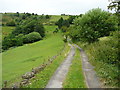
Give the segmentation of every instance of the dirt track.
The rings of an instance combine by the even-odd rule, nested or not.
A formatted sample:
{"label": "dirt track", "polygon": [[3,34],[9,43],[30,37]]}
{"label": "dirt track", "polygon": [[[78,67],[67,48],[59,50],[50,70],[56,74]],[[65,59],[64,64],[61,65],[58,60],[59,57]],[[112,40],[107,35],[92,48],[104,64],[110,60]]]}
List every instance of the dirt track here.
{"label": "dirt track", "polygon": [[85,78],[86,84],[88,88],[101,88],[101,84],[98,77],[97,76],[95,70],[94,72],[94,67],[89,63],[88,58],[84,51],[83,50],[83,49],[76,45],[74,45],[78,48],[79,48],[82,61],[82,67]]}
{"label": "dirt track", "polygon": [[58,68],[54,74],[49,81],[46,87],[47,88],[62,88],[62,84],[68,72],[70,66],[72,62],[73,57],[75,53],[75,47],[74,47],[70,44],[69,44],[71,47],[71,49],[67,57],[63,62]]}
{"label": "dirt track", "polygon": [[88,58],[84,51],[83,50],[83,49],[78,46],[77,45],[73,46],[70,44],[69,44],[71,47],[71,49],[67,57],[63,62],[58,68],[54,74],[51,78],[46,86],[46,88],[62,88],[63,81],[64,81],[68,72],[68,71],[73,59],[74,54],[75,56],[75,48],[76,46],[77,49],[78,48],[79,48],[82,62],[82,67],[85,79],[86,84],[88,88],[101,88],[101,84],[98,77],[97,76],[95,70],[94,72],[94,67],[89,63]]}

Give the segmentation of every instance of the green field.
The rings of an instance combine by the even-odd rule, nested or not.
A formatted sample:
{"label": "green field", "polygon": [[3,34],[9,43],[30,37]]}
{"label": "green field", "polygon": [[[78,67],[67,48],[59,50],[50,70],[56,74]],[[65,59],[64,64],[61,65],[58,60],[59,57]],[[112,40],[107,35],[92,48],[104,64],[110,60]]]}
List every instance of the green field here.
{"label": "green field", "polygon": [[12,20],[12,17],[4,14],[2,14],[2,23],[5,24],[7,23],[5,22],[8,22]]}
{"label": "green field", "polygon": [[3,26],[2,29],[2,39],[4,39],[4,37],[11,33],[15,28],[15,27]]}
{"label": "green field", "polygon": [[[63,49],[64,43],[62,39],[61,33],[54,34],[49,32],[50,33],[46,33],[47,35],[45,39],[31,44],[26,44],[26,45],[11,49],[5,52],[4,51],[2,55],[3,59],[3,81],[6,80],[10,83],[8,84],[10,84],[15,81],[19,81],[22,74],[24,74],[26,72],[30,71],[31,69],[40,65],[44,63],[43,62],[47,61],[48,59],[49,58],[55,55],[61,51]],[[53,30],[57,27],[55,26],[45,26],[46,30],[46,31]]]}
{"label": "green field", "polygon": [[50,19],[50,21],[54,22],[58,21],[61,17],[64,19],[68,19],[70,17],[68,16],[55,15],[52,15]]}
{"label": "green field", "polygon": [[70,49],[71,48],[67,45],[69,44],[66,44],[64,50],[61,54],[61,55],[58,56],[52,63],[53,64],[48,65],[45,69],[36,75],[36,78],[33,78],[30,82],[32,83],[24,87],[25,88],[45,88],[45,87],[50,79],[52,75],[53,75],[56,70],[60,65],[65,58],[66,57],[66,53],[67,55]]}

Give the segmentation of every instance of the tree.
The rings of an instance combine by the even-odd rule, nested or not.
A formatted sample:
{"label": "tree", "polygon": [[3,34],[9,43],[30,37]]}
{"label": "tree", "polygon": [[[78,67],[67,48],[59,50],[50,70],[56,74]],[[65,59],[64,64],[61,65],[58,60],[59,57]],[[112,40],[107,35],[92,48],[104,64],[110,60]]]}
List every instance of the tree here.
{"label": "tree", "polygon": [[33,12],[32,15],[35,15]]}
{"label": "tree", "polygon": [[38,24],[34,27],[34,31],[39,33],[41,36],[42,37],[46,36],[45,35],[45,31],[43,25],[40,23],[36,23]]}
{"label": "tree", "polygon": [[62,25],[63,26],[69,27],[70,25],[69,21],[67,20],[63,20]]}
{"label": "tree", "polygon": [[22,46],[23,44],[23,39],[24,35],[23,34],[19,34],[19,35],[15,37],[16,41],[16,46]]}
{"label": "tree", "polygon": [[16,26],[15,22],[13,21],[9,21],[11,22],[7,22],[6,25],[9,26]]}
{"label": "tree", "polygon": [[22,46],[23,44],[23,35],[22,34],[17,36],[16,36],[12,34],[8,34],[10,35],[6,36],[2,42],[2,49],[5,50],[9,49],[10,47],[17,46]]}
{"label": "tree", "polygon": [[43,38],[45,35],[45,33],[43,25],[41,23],[40,24],[38,20],[32,20],[31,19],[27,20],[21,21],[21,24],[17,26],[13,32],[11,33],[17,35],[21,34],[25,34],[23,35],[28,34],[35,31],[36,32],[38,32]]}
{"label": "tree", "polygon": [[84,15],[82,14],[78,15],[81,17]]}
{"label": "tree", "polygon": [[32,32],[30,33],[25,35],[21,34],[20,34],[16,36],[14,34],[10,34],[4,38],[4,40],[2,42],[2,49],[5,50],[9,49],[10,47],[21,46],[24,44],[28,43],[32,43],[42,39],[41,35],[37,32]]}
{"label": "tree", "polygon": [[112,10],[115,9],[116,14],[118,18],[119,23],[118,24],[119,30],[120,28],[120,0],[108,0],[111,2],[108,7],[108,9]]}
{"label": "tree", "polygon": [[73,20],[74,20],[76,16],[69,16],[68,20],[70,24],[73,24]]}
{"label": "tree", "polygon": [[66,33],[65,32],[67,31],[67,27],[66,26],[62,26],[61,28],[62,32]]}
{"label": "tree", "polygon": [[120,0],[108,0],[111,1],[111,2],[108,7],[108,9],[113,10],[111,9],[116,9],[114,10],[118,13],[120,13]]}
{"label": "tree", "polygon": [[102,37],[107,36],[110,34],[110,31],[114,31],[117,30],[118,26],[118,21],[116,16],[109,13],[105,11],[100,10],[102,9],[96,8],[98,9],[93,9],[89,11],[84,15],[81,17],[75,19],[74,24],[75,30],[74,28],[71,32],[77,31],[79,35],[76,36],[80,36],[76,38],[80,38],[81,41],[89,42],[90,43],[94,42],[98,40],[98,38]]}
{"label": "tree", "polygon": [[25,14],[23,16],[22,14],[22,19],[26,19],[27,18]]}
{"label": "tree", "polygon": [[14,16],[19,17],[19,12],[16,12],[14,15]]}
{"label": "tree", "polygon": [[70,25],[69,20],[65,20],[61,17],[56,23],[57,26],[58,24],[58,28],[61,29],[62,25],[63,26],[69,27]]}
{"label": "tree", "polygon": [[48,19],[51,17],[48,15],[46,15],[45,18]]}
{"label": "tree", "polygon": [[32,15],[30,13],[26,13],[27,18],[28,17]]}
{"label": "tree", "polygon": [[63,24],[62,25],[63,21],[63,18],[62,17],[56,22],[56,26],[57,24],[59,29],[61,28]]}
{"label": "tree", "polygon": [[65,16],[65,14],[61,14],[61,16]]}

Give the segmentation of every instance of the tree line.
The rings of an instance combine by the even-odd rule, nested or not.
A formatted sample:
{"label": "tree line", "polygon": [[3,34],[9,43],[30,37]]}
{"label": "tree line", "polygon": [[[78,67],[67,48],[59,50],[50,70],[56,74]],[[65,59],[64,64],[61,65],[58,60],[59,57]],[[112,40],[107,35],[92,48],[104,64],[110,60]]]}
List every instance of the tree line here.
{"label": "tree line", "polygon": [[115,14],[110,13],[106,11],[104,11],[99,8],[90,10],[85,14],[81,16],[72,16],[67,20],[63,20],[63,18],[60,18],[56,24],[57,26],[58,24],[58,28],[62,30],[62,31],[66,37],[69,36],[70,36],[73,41],[79,41],[91,43],[98,41],[98,40],[100,37],[109,36],[111,31],[115,31],[118,30],[118,23],[119,23],[117,15]]}

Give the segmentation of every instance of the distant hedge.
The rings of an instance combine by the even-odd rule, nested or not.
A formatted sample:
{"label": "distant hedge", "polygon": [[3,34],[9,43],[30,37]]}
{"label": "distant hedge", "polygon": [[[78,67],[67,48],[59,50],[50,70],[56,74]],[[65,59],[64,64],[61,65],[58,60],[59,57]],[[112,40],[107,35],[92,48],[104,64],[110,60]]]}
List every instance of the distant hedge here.
{"label": "distant hedge", "polygon": [[22,39],[21,35],[15,36],[11,34],[7,36],[6,36],[2,42],[2,49],[5,50],[9,49],[10,47],[21,46],[23,45],[23,37]]}
{"label": "distant hedge", "polygon": [[2,42],[2,47],[3,51],[9,49],[11,47],[22,46],[23,44],[32,43],[42,39],[41,35],[37,32],[34,32],[30,33],[26,35],[20,34],[16,36],[13,34],[11,34],[4,38],[4,40]]}
{"label": "distant hedge", "polygon": [[16,35],[23,34],[25,35],[30,33],[33,32],[38,32],[43,38],[45,35],[45,31],[43,26],[38,20],[34,20],[30,19],[28,20],[24,20],[19,23],[19,25],[17,25],[15,29],[15,30],[11,33]]}
{"label": "distant hedge", "polygon": [[9,21],[11,22],[7,22],[6,25],[7,26],[16,26],[15,22],[13,21]]}

